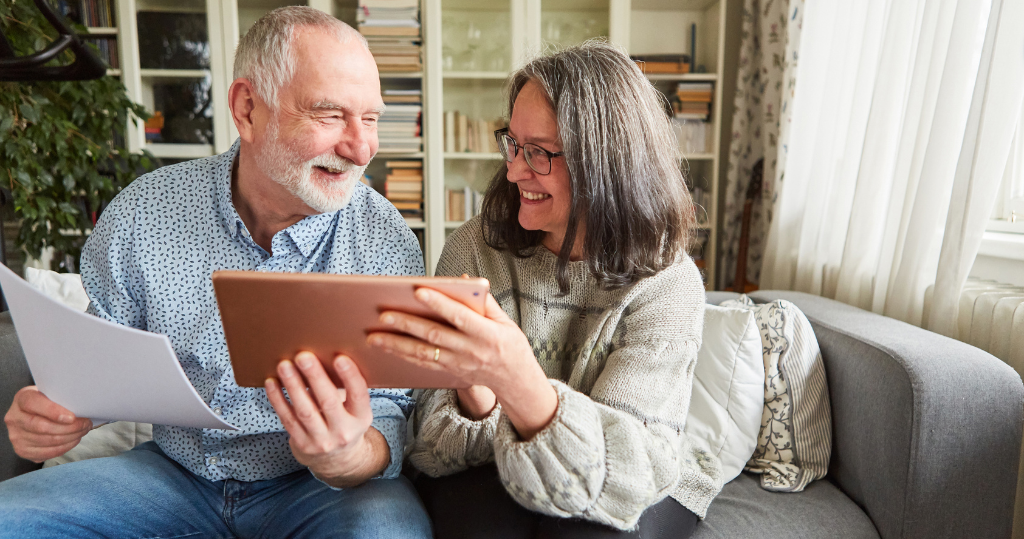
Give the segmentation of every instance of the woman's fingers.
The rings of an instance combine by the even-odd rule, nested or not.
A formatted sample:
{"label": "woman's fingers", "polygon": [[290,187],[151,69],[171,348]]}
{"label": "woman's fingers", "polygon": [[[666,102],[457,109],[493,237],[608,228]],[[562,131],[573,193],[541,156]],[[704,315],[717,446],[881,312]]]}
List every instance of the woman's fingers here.
{"label": "woman's fingers", "polygon": [[379,319],[382,324],[392,329],[419,339],[433,346],[460,351],[464,350],[467,346],[465,337],[455,330],[440,323],[410,314],[394,311],[386,311],[381,314]]}
{"label": "woman's fingers", "polygon": [[493,321],[503,323],[511,322],[512,321],[489,292],[485,302],[485,311],[484,316]]}
{"label": "woman's fingers", "polygon": [[441,349],[418,339],[402,335],[382,332],[376,332],[368,335],[367,342],[372,346],[378,347],[420,366],[435,371],[445,371],[447,366],[440,361],[434,361],[435,351]]}
{"label": "woman's fingers", "polygon": [[421,302],[431,308],[456,329],[470,335],[476,336],[488,333],[489,329],[487,320],[462,303],[453,299],[442,293],[428,288],[421,287],[415,291],[415,297]]}

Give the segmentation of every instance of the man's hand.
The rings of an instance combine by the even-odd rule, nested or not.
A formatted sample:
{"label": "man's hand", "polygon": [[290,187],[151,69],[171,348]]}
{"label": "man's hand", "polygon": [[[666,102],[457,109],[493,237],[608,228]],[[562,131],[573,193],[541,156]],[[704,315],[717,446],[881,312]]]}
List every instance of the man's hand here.
{"label": "man's hand", "polygon": [[341,487],[355,486],[380,473],[390,463],[390,450],[382,434],[375,429],[370,428],[373,418],[366,382],[351,359],[342,355],[335,358],[333,366],[342,387],[338,387],[324,369],[318,358],[310,352],[301,352],[295,358],[295,362],[283,361],[278,366],[278,377],[291,402],[286,399],[277,381],[268,378],[265,385],[268,397],[290,436],[290,447],[298,462],[305,465],[317,476],[332,486]]}
{"label": "man's hand", "polygon": [[15,452],[23,458],[38,463],[62,455],[77,445],[92,427],[92,422],[86,418],[76,418],[74,414],[49,399],[34,386],[27,386],[17,392],[4,420],[7,426],[10,439]]}

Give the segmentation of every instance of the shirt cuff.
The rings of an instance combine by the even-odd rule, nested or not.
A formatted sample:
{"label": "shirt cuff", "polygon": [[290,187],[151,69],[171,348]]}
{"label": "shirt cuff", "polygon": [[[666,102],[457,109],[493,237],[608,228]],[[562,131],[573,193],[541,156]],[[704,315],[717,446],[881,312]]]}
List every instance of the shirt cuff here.
{"label": "shirt cuff", "polygon": [[374,417],[371,426],[379,431],[384,437],[389,447],[390,455],[390,463],[377,478],[392,479],[397,478],[401,471],[403,462],[406,439],[407,420],[400,407],[393,401],[385,397],[372,397],[371,402],[371,407]]}

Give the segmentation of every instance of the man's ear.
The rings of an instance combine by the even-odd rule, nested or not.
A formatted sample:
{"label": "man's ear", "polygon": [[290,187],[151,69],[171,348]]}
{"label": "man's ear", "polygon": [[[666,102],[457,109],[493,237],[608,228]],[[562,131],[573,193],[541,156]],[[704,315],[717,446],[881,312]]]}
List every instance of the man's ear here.
{"label": "man's ear", "polygon": [[256,128],[256,119],[255,115],[257,104],[262,102],[257,95],[250,80],[245,78],[239,78],[234,80],[229,89],[228,102],[232,118],[242,140],[250,144],[254,141]]}

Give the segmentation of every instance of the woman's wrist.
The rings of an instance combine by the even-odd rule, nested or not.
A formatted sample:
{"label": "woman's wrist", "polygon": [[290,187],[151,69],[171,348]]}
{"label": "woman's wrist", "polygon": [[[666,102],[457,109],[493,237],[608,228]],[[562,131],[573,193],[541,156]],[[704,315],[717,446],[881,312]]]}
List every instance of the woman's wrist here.
{"label": "woman's wrist", "polygon": [[526,373],[515,383],[509,384],[495,391],[497,400],[522,439],[527,441],[550,424],[556,414],[558,406],[558,396],[556,391],[552,386],[540,366],[535,363],[535,368]]}
{"label": "woman's wrist", "polygon": [[456,401],[462,415],[475,421],[479,421],[487,417],[493,410],[497,404],[495,394],[488,388],[483,386],[475,385],[468,388],[458,389],[456,392]]}

